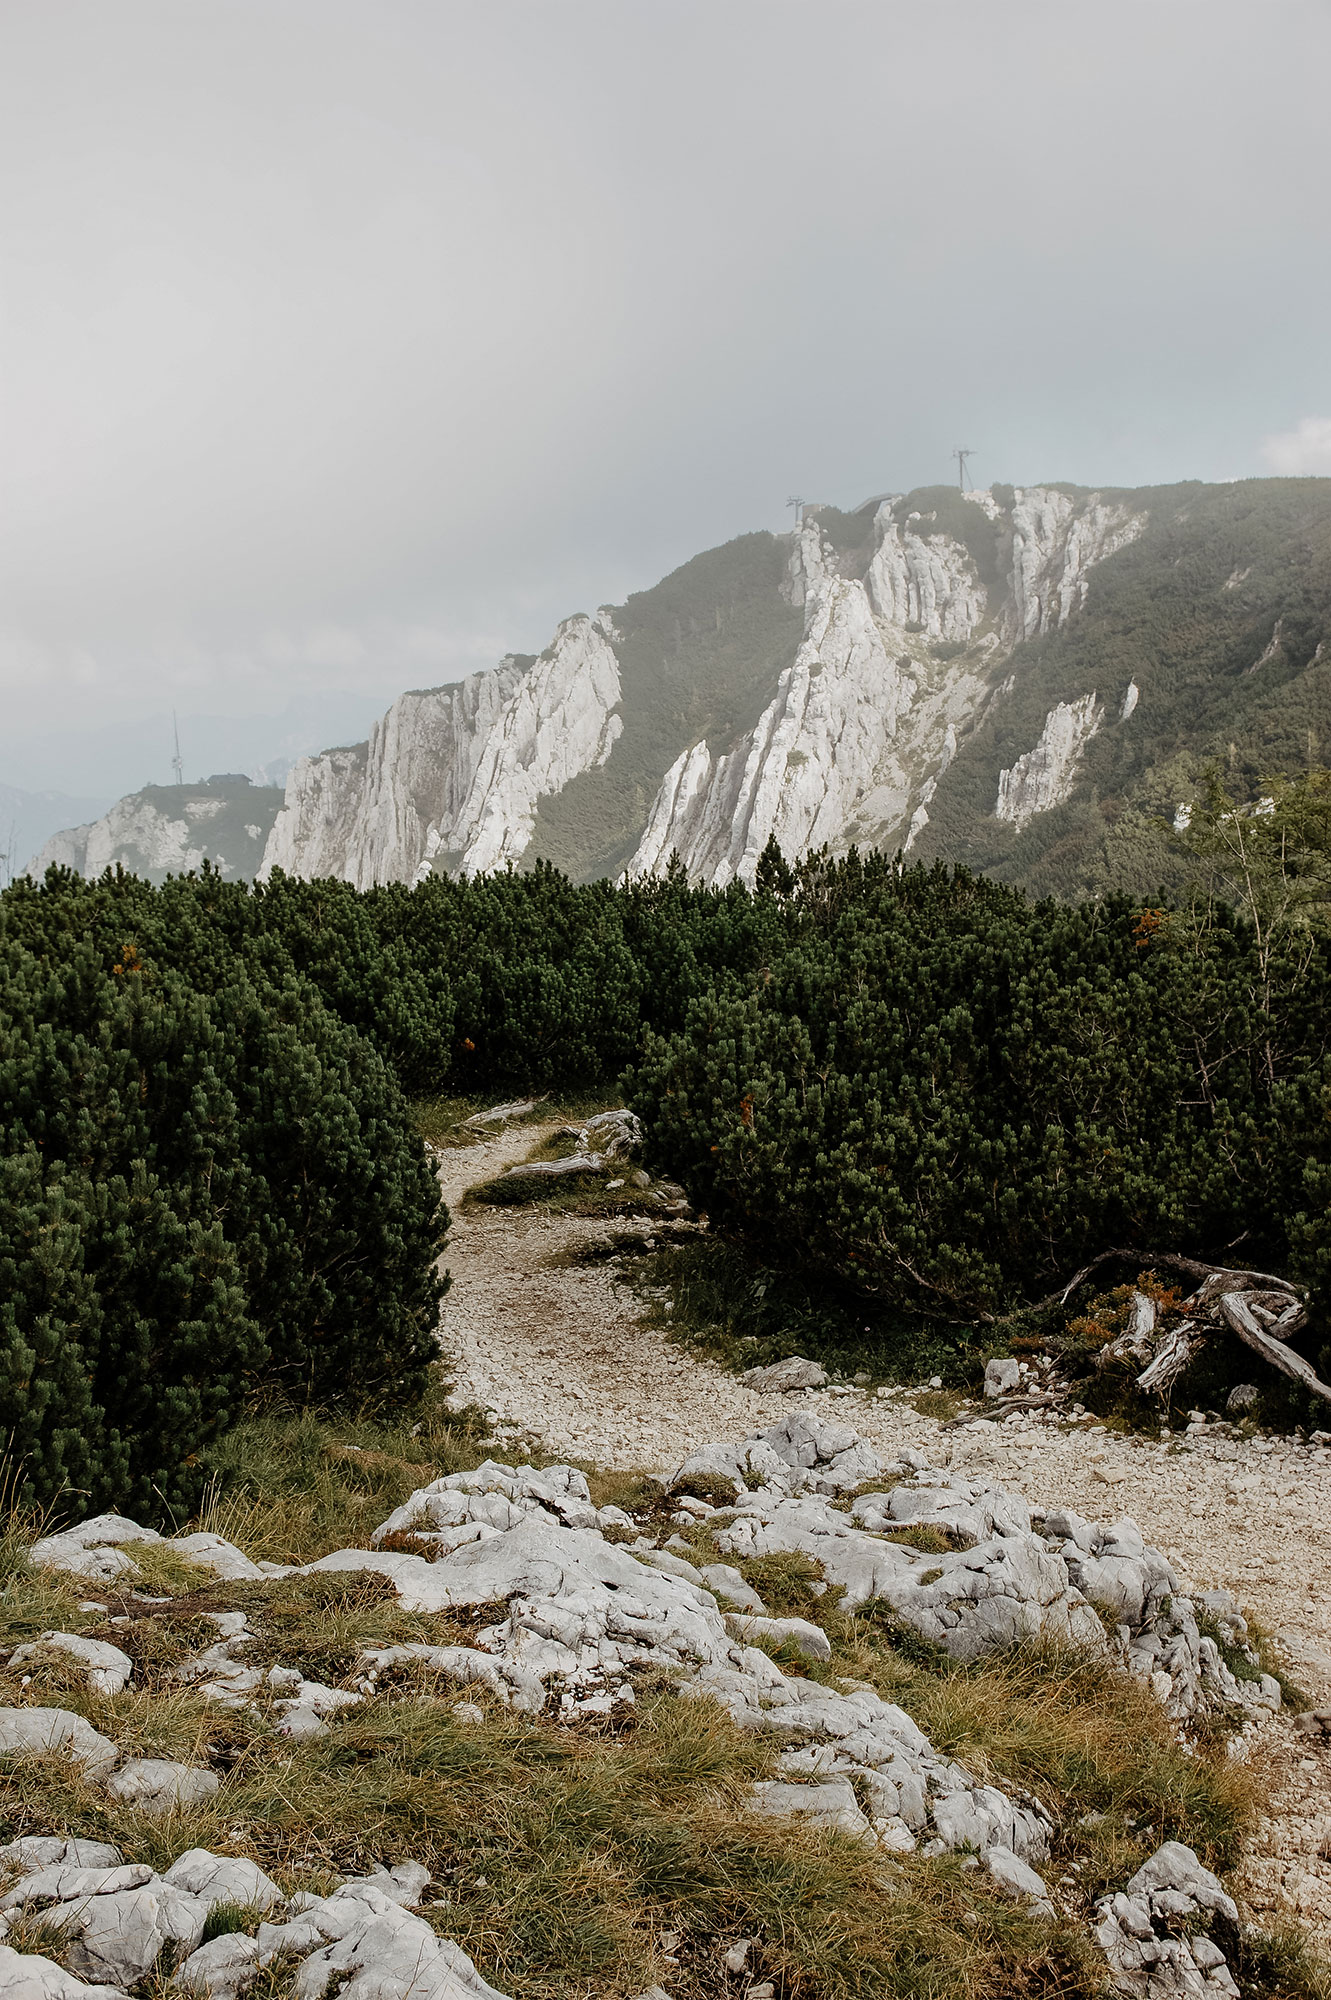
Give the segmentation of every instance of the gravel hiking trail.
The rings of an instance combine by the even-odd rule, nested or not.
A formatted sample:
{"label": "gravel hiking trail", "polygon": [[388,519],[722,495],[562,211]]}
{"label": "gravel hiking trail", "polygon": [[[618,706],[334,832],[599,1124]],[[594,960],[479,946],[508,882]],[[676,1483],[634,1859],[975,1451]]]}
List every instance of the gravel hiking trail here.
{"label": "gravel hiking trail", "polygon": [[[1226,1585],[1269,1631],[1278,1634],[1292,1675],[1321,1709],[1331,1706],[1331,1452],[1285,1441],[1115,1436],[1090,1420],[1074,1425],[1019,1417],[950,1428],[917,1412],[906,1395],[835,1387],[788,1396],[755,1392],[713,1362],[674,1345],[662,1328],[648,1324],[632,1288],[616,1279],[614,1260],[583,1262],[583,1252],[634,1232],[652,1235],[653,1222],[602,1221],[531,1205],[462,1208],[465,1191],[522,1160],[555,1127],[527,1124],[437,1154],[441,1187],[454,1217],[444,1261],[453,1278],[441,1317],[441,1344],[454,1370],[453,1402],[487,1408],[500,1446],[535,1445],[554,1455],[611,1468],[665,1472],[711,1439],[743,1436],[776,1422],[795,1401],[858,1432],[889,1456],[909,1447],[1019,1492],[1032,1504],[1062,1504],[1099,1519],[1129,1514],[1186,1577],[1201,1586]],[[1282,1720],[1265,1733],[1256,1754],[1271,1808],[1243,1865],[1242,1888],[1255,1911],[1296,1913],[1331,1948],[1331,1748],[1306,1741]]]}

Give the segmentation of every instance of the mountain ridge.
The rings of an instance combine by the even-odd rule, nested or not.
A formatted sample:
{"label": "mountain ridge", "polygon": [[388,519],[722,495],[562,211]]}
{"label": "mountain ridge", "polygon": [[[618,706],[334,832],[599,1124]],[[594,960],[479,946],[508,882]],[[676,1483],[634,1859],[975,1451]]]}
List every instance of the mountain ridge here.
{"label": "mountain ridge", "polygon": [[967,492],[942,486],[873,499],[850,511],[810,505],[794,534],[749,533],[701,554],[623,604],[565,618],[541,655],[513,655],[459,683],[400,695],[361,743],[299,760],[291,772],[255,872],[342,876],[360,887],[550,861],[578,880],[652,873],[677,853],[695,880],[750,880],[769,837],[791,856],[814,847],[876,846],[968,864],[1043,892],[1096,894],[1112,886],[1155,887],[1175,867],[1156,821],[1173,813],[1208,758],[1245,780],[1316,761],[1331,732],[1331,480],[1291,479],[1132,489],[1051,485]]}

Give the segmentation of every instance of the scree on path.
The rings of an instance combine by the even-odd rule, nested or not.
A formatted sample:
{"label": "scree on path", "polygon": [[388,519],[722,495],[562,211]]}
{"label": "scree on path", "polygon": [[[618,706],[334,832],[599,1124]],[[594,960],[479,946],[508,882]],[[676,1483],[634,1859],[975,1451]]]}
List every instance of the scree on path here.
{"label": "scree on path", "polygon": [[[550,1129],[528,1124],[437,1155],[441,1187],[454,1219],[443,1261],[453,1277],[441,1316],[441,1344],[454,1370],[453,1403],[485,1407],[501,1447],[532,1445],[550,1455],[607,1467],[667,1472],[711,1439],[746,1436],[779,1420],[792,1398],[752,1391],[714,1363],[673,1345],[664,1330],[647,1324],[632,1289],[615,1278],[613,1262],[580,1262],[577,1253],[633,1227],[527,1206],[462,1208],[465,1190],[521,1161]],[[794,1396],[858,1432],[890,1456],[907,1447],[1019,1492],[1031,1503],[1067,1505],[1090,1517],[1133,1516],[1145,1536],[1198,1586],[1226,1585],[1283,1644],[1292,1673],[1321,1709],[1331,1706],[1331,1455],[1260,1439],[1253,1446],[1199,1445],[1180,1453],[1175,1440],[1115,1436],[1087,1423],[1064,1428],[1019,1421],[945,1429],[901,1398],[835,1386]],[[1244,1891],[1256,1909],[1295,1911],[1331,1945],[1331,1751],[1309,1744],[1281,1721],[1269,1733],[1260,1755],[1272,1807],[1244,1867]]]}

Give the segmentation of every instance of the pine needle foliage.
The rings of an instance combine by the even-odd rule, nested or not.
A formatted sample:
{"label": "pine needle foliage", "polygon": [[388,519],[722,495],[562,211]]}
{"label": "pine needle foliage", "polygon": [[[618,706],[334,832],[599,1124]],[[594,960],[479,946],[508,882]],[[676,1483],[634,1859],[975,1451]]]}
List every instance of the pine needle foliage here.
{"label": "pine needle foliage", "polygon": [[257,1384],[274,1381],[315,1402],[403,1398],[424,1387],[442,1287],[434,1266],[447,1217],[400,1089],[380,1054],[325,1006],[312,986],[257,949],[231,949],[223,938],[130,924],[138,905],[161,917],[153,891],[127,878],[89,886],[62,876],[0,903],[0,1429],[19,1468],[20,1498],[84,1514],[110,1504],[149,1520],[190,1509],[201,1485],[200,1452],[240,1411]]}

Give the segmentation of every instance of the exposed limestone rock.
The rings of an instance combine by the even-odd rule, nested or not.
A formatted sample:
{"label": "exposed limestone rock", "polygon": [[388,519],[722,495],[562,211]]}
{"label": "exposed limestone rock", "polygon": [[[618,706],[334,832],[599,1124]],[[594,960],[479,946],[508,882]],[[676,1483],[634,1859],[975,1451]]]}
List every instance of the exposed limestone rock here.
{"label": "exposed limestone rock", "polygon": [[1103,720],[1103,710],[1094,691],[1074,702],[1060,703],[1048,713],[1039,741],[1033,749],[1019,757],[1015,765],[1001,772],[994,816],[1011,823],[1020,831],[1038,814],[1062,803],[1070,796],[1082,754]]}
{"label": "exposed limestone rock", "polygon": [[554,643],[519,684],[488,741],[463,812],[468,831],[461,867],[467,875],[492,870],[521,859],[532,836],[539,798],[561,791],[570,779],[605,762],[624,724],[616,711],[621,692],[617,657],[601,625],[580,615],[562,623]]}
{"label": "exposed limestone rock", "polygon": [[128,2000],[128,1996],[118,1986],[86,1983],[53,1961],[39,1954],[23,1954],[0,1942],[0,1991],[7,2000]]}
{"label": "exposed limestone rock", "polygon": [[17,1647],[10,1656],[11,1668],[35,1659],[48,1650],[62,1653],[72,1658],[85,1668],[89,1686],[97,1692],[109,1695],[120,1693],[131,1679],[133,1663],[127,1654],[109,1643],[59,1631],[47,1631],[36,1641]]}
{"label": "exposed limestone rock", "polygon": [[[425,1866],[409,1861],[346,1881],[329,1897],[301,1892],[288,1899],[254,1862],[194,1848],[160,1876],[146,1863],[122,1865],[116,1849],[102,1849],[96,1862],[81,1866],[52,1863],[39,1851],[68,1844],[32,1838],[3,1850],[3,1858],[21,1877],[0,1900],[0,1912],[30,1911],[66,1936],[70,1972],[41,1956],[0,1944],[0,1992],[17,2000],[120,2000],[144,1978],[165,1979],[174,1954],[180,1960],[170,1982],[176,1991],[213,2000],[238,2000],[275,1961],[295,1961],[294,1990],[299,2000],[318,2000],[332,1985],[359,2000],[504,2000],[456,1943],[440,1936],[407,1906],[418,1903],[431,1878]],[[199,1945],[209,1911],[223,1901],[266,1912],[256,1937],[233,1931]]]}
{"label": "exposed limestone rock", "polygon": [[235,2000],[253,1985],[258,1976],[259,1945],[257,1939],[241,1932],[230,1932],[214,1938],[191,1954],[178,1969],[172,1983],[177,1991],[203,1996],[208,2000]]}
{"label": "exposed limestone rock", "polygon": [[1200,1863],[1195,1853],[1180,1842],[1166,1842],[1133,1876],[1124,1891],[1102,1899],[1095,1935],[1107,1958],[1114,1990],[1135,2000],[1235,2000],[1240,1990],[1229,1970],[1225,1953],[1207,1933],[1218,1924],[1232,1936],[1237,1932],[1238,1910],[1217,1878]]}
{"label": "exposed limestone rock", "polygon": [[64,1755],[79,1763],[90,1780],[107,1775],[113,1767],[118,1755],[115,1745],[97,1731],[83,1718],[64,1710],[44,1707],[0,1708],[0,1757],[18,1760],[51,1755]]}
{"label": "exposed limestone rock", "polygon": [[49,865],[68,867],[92,879],[117,863],[159,882],[167,875],[200,870],[205,858],[224,876],[252,878],[261,864],[265,842],[281,804],[280,794],[271,786],[252,786],[240,777],[212,779],[198,785],[152,786],[118,800],[100,819],[54,834],[28,864],[28,872],[40,879]]}
{"label": "exposed limestone rock", "polygon": [[290,875],[315,879],[328,876],[358,881],[359,865],[353,855],[352,838],[363,802],[367,774],[368,744],[336,749],[298,760],[287,779],[284,802],[266,844],[259,878],[264,880],[277,868]]}
{"label": "exposed limestone rock", "polygon": [[820,1364],[798,1356],[791,1356],[781,1361],[743,1371],[739,1378],[752,1388],[763,1390],[794,1391],[823,1386],[829,1378]]}
{"label": "exposed limestone rock", "polygon": [[921,536],[912,525],[919,517],[910,515],[903,527],[897,525],[889,502],[879,508],[876,525],[880,540],[866,577],[867,595],[879,620],[903,628],[916,624],[930,640],[968,642],[983,623],[987,610],[985,592],[967,549],[947,536]]}
{"label": "exposed limestone rock", "polygon": [[[997,593],[987,587],[967,546],[917,512],[899,521],[892,501],[880,504],[873,522],[873,550],[863,577],[845,575],[811,508],[793,539],[783,594],[805,613],[804,639],[795,663],[773,678],[772,698],[755,729],[726,746],[701,740],[680,748],[649,805],[627,873],[633,878],[663,867],[675,850],[700,880],[750,879],[769,835],[792,855],[825,841],[838,852],[852,843],[892,845],[917,837],[957,743],[991,699],[1003,698],[993,672],[1014,644],[1054,629],[1084,603],[1090,569],[1142,531],[1145,517],[1102,499],[1028,488],[1006,509],[986,493],[965,496],[999,531],[1009,571]],[[540,802],[612,759],[623,725],[617,629],[605,610],[564,620],[547,652],[533,663],[513,657],[452,687],[402,695],[375,726],[368,743],[299,760],[265,846],[261,873],[343,877],[361,888],[435,873],[472,874],[518,862],[529,850]]]}
{"label": "exposed limestone rock", "polygon": [[[1002,599],[991,604],[968,549],[915,514],[898,524],[890,501],[880,505],[875,521],[876,548],[863,582],[840,575],[814,515],[806,516],[792,551],[787,595],[805,609],[805,641],[755,729],[735,748],[715,756],[704,741],[682,752],[665,776],[626,874],[632,880],[659,870],[676,852],[692,878],[708,882],[752,881],[762,849],[772,836],[792,856],[820,846],[912,844],[926,824],[939,779],[985,704],[1010,690],[992,686],[992,670],[1015,644],[1057,627],[1085,602],[1090,568],[1142,532],[1146,518],[1093,496],[1084,502],[1052,490],[1029,489],[1013,502],[1010,584]],[[1087,728],[1063,767],[1055,763],[1047,797],[1022,798],[1022,823],[1057,800],[1091,731]],[[989,494],[966,496],[994,520],[1003,514]]]}
{"label": "exposed limestone rock", "polygon": [[121,1552],[123,1546],[137,1542],[160,1542],[162,1538],[155,1530],[144,1528],[126,1517],[104,1513],[56,1535],[41,1538],[31,1546],[30,1559],[36,1566],[53,1568],[98,1581],[112,1580],[132,1569],[132,1560]]}
{"label": "exposed limestone rock", "polygon": [[404,695],[375,726],[368,744],[299,761],[288,779],[286,801],[269,837],[262,872],[339,876],[362,888],[386,881],[417,879],[435,867],[475,874],[520,859],[531,839],[538,801],[605,760],[622,728],[618,664],[605,622],[579,616],[565,620],[548,652],[528,668],[510,656],[491,672],[474,675],[456,686]]}
{"label": "exposed limestone rock", "polygon": [[[136,1543],[162,1543],[162,1535],[115,1514],[104,1514],[52,1536],[41,1538],[32,1546],[31,1559],[37,1566],[53,1568],[100,1582],[111,1581],[133,1571],[132,1558],[123,1551]],[[254,1580],[267,1573],[241,1551],[215,1534],[202,1531],[175,1539],[173,1549],[201,1568],[208,1569],[226,1580]]]}
{"label": "exposed limestone rock", "polygon": [[[71,1970],[88,1980],[130,1987],[149,1973],[166,1945],[173,1944],[187,1954],[197,1947],[209,1912],[206,1903],[169,1886],[148,1867],[105,1870],[99,1884],[96,1871],[51,1871],[51,1875],[77,1875],[85,1878],[77,1883],[38,1877],[21,1886],[34,1892],[34,1900],[53,1899],[42,1907],[45,1920],[71,1937],[66,1956]],[[132,1886],[112,1886],[127,1875],[143,1878]]]}
{"label": "exposed limestone rock", "polygon": [[1008,619],[1012,638],[1030,639],[1057,628],[1086,600],[1091,568],[1134,540],[1142,532],[1146,517],[1093,495],[1084,503],[1054,489],[1032,488],[1017,491],[1012,513],[1012,592]]}
{"label": "exposed limestone rock", "polygon": [[285,802],[268,839],[262,873],[278,868],[295,875],[343,877],[362,889],[379,882],[415,879],[440,851],[460,846],[459,824],[484,750],[525,672],[511,655],[490,672],[475,674],[453,686],[402,695],[374,727],[368,744],[300,760],[288,777]]}
{"label": "exposed limestone rock", "polygon": [[224,1903],[266,1911],[284,1900],[281,1890],[254,1861],[241,1857],[215,1855],[205,1849],[191,1849],[177,1859],[166,1871],[163,1879],[171,1886],[203,1900],[210,1909]]}
{"label": "exposed limestone rock", "polygon": [[858,1805],[853,1788],[847,1779],[839,1778],[820,1783],[800,1784],[777,1781],[765,1781],[754,1785],[754,1803],[759,1812],[781,1817],[799,1817],[815,1825],[832,1827],[858,1835],[870,1834],[870,1823]]}
{"label": "exposed limestone rock", "polygon": [[[752,881],[763,848],[774,835],[784,852],[797,854],[825,843],[845,845],[845,832],[886,758],[916,684],[886,645],[861,584],[835,576],[813,586],[806,601],[806,637],[793,665],[780,676],[775,697],[744,746],[718,759],[706,787],[697,791],[688,823],[671,825],[661,840],[665,851],[677,850],[691,876],[721,885],[737,877]],[[647,873],[639,852],[630,865],[630,875]]]}
{"label": "exposed limestone rock", "polygon": [[172,1760],[149,1758],[130,1760],[108,1780],[108,1790],[113,1797],[152,1815],[164,1816],[210,1798],[219,1788],[218,1775],[210,1770],[185,1765]]}
{"label": "exposed limestone rock", "polygon": [[331,1897],[298,1896],[292,1900],[292,1915],[283,1923],[260,1925],[258,1965],[264,1967],[289,1952],[302,1958],[294,1986],[298,2000],[320,2000],[332,1985],[348,2000],[440,2000],[506,2000],[482,1978],[460,1946],[436,1934],[428,1923],[367,1882],[345,1884]]}

